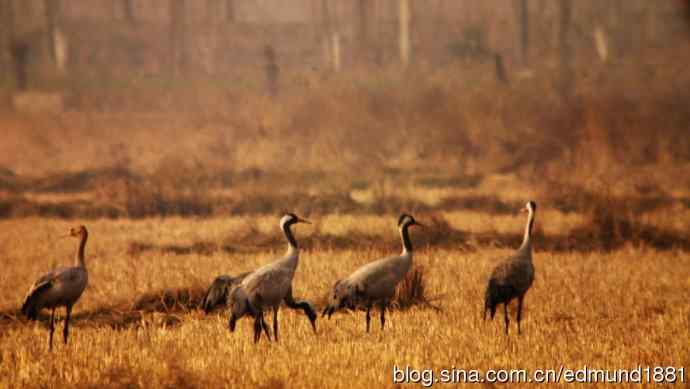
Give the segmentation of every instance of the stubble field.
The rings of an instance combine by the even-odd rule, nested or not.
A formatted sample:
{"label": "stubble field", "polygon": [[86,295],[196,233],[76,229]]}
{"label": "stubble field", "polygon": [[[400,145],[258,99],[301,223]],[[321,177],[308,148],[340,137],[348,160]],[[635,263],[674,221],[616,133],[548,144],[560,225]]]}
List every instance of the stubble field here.
{"label": "stubble field", "polygon": [[[364,333],[364,312],[336,314],[331,320],[320,319],[314,335],[305,317],[283,308],[280,314],[281,342],[252,344],[250,319],[242,320],[235,333],[228,332],[225,312],[205,316],[188,303],[144,304],[140,297],[178,288],[197,295],[218,273],[235,274],[252,269],[279,255],[283,248],[279,240],[258,247],[177,254],[160,249],[134,254],[129,247],[131,241],[142,241],[161,246],[174,242],[183,247],[201,241],[229,245],[227,237],[246,229],[249,221],[243,218],[98,221],[88,223],[91,233],[86,254],[91,283],[77,307],[69,346],[58,343],[52,354],[47,349],[46,323],[31,324],[14,315],[30,283],[39,273],[55,265],[69,262],[76,242],[55,239],[70,225],[68,221],[29,219],[2,222],[4,266],[1,277],[5,290],[0,304],[3,313],[0,346],[2,386],[31,386],[236,387],[254,385],[266,387],[351,387],[392,385],[393,366],[426,369],[458,368],[463,369],[547,369],[592,367],[611,370],[644,366],[689,366],[687,339],[690,317],[690,258],[686,252],[627,247],[610,252],[546,252],[535,246],[536,281],[527,298],[522,335],[504,336],[501,312],[493,323],[481,321],[484,286],[491,269],[511,249],[487,247],[458,249],[448,245],[438,248],[425,243],[426,234],[411,234],[416,247],[414,264],[424,268],[425,293],[441,311],[421,305],[404,310],[393,310],[383,332],[375,319],[371,334]],[[370,217],[361,225],[348,216],[333,217],[297,228],[297,238],[314,238],[315,230],[337,229],[335,235],[356,231],[378,235],[385,244],[364,244],[349,248],[331,248],[327,242],[315,242],[303,251],[294,284],[295,295],[321,304],[331,284],[368,260],[396,251],[394,217]],[[275,218],[265,217],[259,221],[259,233],[279,237],[279,229],[271,224]],[[523,221],[518,217],[510,217],[503,227],[521,231]],[[463,218],[454,221],[462,227]]]}
{"label": "stubble field", "polygon": [[[163,113],[70,112],[32,117],[8,114],[0,118],[0,248],[0,387],[392,387],[393,366],[420,369],[549,369],[590,367],[609,370],[690,365],[690,237],[690,146],[687,135],[687,89],[679,88],[687,74],[673,51],[664,74],[672,74],[632,100],[627,89],[639,89],[637,65],[620,63],[620,82],[581,86],[577,99],[560,99],[547,75],[502,86],[468,75],[459,78],[452,72],[394,74],[388,78],[324,79],[308,91],[287,89],[276,101],[200,84],[192,95],[173,90],[165,92],[199,108]],[[292,211],[314,222],[295,228],[302,254],[293,285],[295,295],[322,307],[329,287],[364,263],[401,250],[395,223],[400,212],[409,212],[429,228],[413,230],[414,266],[422,270],[425,303],[391,311],[384,330],[379,330],[377,314],[367,335],[363,312],[339,313],[329,320],[319,319],[315,335],[305,317],[283,308],[280,313],[281,342],[252,344],[252,323],[246,318],[230,334],[225,311],[206,316],[196,308],[201,295],[215,276],[249,271],[281,255],[286,246],[277,224],[282,211]],[[34,324],[17,313],[31,282],[51,268],[70,263],[78,242],[58,237],[77,224],[86,224],[90,233],[85,255],[91,282],[75,308],[69,346],[59,344],[60,323],[53,352],[48,352],[46,317]],[[522,335],[518,336],[513,319],[510,336],[504,336],[501,308],[493,322],[482,321],[483,293],[492,267],[520,245],[525,219],[515,213],[529,200],[539,203],[534,239],[536,279],[526,298]],[[127,101],[157,100],[158,94],[126,90]]]}

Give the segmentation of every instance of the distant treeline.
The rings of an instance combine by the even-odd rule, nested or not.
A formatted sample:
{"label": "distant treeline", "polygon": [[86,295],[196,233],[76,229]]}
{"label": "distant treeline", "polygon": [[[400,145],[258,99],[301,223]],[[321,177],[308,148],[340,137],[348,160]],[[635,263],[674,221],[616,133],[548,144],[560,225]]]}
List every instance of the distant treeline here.
{"label": "distant treeline", "polygon": [[449,0],[362,0],[346,2],[331,0],[209,0],[205,1],[173,0],[142,1],[138,0],[0,0],[0,85],[23,88],[72,88],[82,79],[98,79],[105,85],[136,76],[164,78],[158,82],[167,82],[169,77],[223,75],[236,77],[258,69],[261,73],[247,75],[243,83],[256,83],[290,70],[345,71],[362,67],[384,67],[401,64],[407,65],[447,67],[458,60],[486,61],[499,79],[509,79],[512,69],[559,59],[562,67],[581,58],[604,61],[626,56],[639,56],[643,50],[687,38],[687,2],[683,0],[656,2],[637,0],[603,2],[595,0],[517,0],[509,2],[502,0],[469,1]]}

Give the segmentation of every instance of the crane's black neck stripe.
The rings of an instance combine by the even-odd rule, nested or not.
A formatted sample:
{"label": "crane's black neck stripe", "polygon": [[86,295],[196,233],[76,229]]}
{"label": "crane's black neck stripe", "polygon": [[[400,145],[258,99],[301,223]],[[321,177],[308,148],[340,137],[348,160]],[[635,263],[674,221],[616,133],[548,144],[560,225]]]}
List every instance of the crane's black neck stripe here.
{"label": "crane's black neck stripe", "polygon": [[409,252],[412,252],[412,245],[409,237],[408,228],[410,224],[405,224],[401,226],[401,235],[404,249]]}
{"label": "crane's black neck stripe", "polygon": [[537,204],[533,201],[528,202],[529,212],[529,216],[528,229],[527,234],[531,237],[535,217]]}
{"label": "crane's black neck stripe", "polygon": [[298,248],[298,244],[293,235],[291,229],[291,225],[295,223],[293,221],[289,221],[283,224],[283,231],[286,238],[291,246],[295,248]]}
{"label": "crane's black neck stripe", "polygon": [[532,235],[532,231],[534,222],[534,217],[532,212],[530,215],[528,230],[528,235],[530,236]]}
{"label": "crane's black neck stripe", "polygon": [[76,257],[77,265],[80,265],[84,263],[85,248],[86,242],[88,238],[88,234],[84,233],[81,237],[79,246],[77,252]]}

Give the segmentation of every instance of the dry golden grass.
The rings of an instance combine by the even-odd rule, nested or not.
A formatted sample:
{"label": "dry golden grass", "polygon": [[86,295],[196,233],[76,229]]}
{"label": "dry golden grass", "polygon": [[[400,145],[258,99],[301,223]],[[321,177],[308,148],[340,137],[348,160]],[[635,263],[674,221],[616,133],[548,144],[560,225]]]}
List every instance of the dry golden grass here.
{"label": "dry golden grass", "polygon": [[[251,321],[243,319],[235,333],[229,333],[225,315],[204,316],[196,312],[149,313],[115,331],[105,322],[82,317],[75,320],[69,346],[58,345],[52,354],[46,350],[47,332],[43,324],[3,321],[0,334],[0,387],[126,386],[131,387],[356,387],[391,386],[392,365],[422,368],[523,368],[527,369],[589,366],[610,369],[661,365],[690,366],[687,336],[690,323],[690,257],[687,252],[626,247],[610,253],[554,253],[535,251],[536,281],[528,294],[522,335],[503,336],[501,314],[493,323],[481,321],[485,281],[494,263],[511,251],[507,249],[481,249],[473,253],[429,247],[413,233],[416,247],[415,263],[424,267],[428,294],[442,297],[437,302],[443,312],[417,307],[392,313],[383,332],[375,319],[371,334],[365,334],[363,312],[337,314],[330,320],[318,320],[318,334],[313,335],[305,316],[283,309],[280,315],[282,334],[280,343],[251,344]],[[157,244],[202,241],[222,243],[228,234],[243,232],[248,221],[241,218],[199,220],[174,218],[133,221],[93,221],[88,224],[91,235],[86,251],[91,282],[74,314],[105,308],[127,310],[140,295],[163,289],[204,286],[218,273],[240,273],[264,263],[280,251],[260,246],[241,254],[215,252],[210,255],[176,255],[150,251],[131,258],[127,253],[129,241],[142,240]],[[0,279],[5,291],[0,298],[0,312],[18,309],[26,289],[35,277],[52,266],[69,262],[76,242],[56,239],[71,223],[44,219],[23,219],[0,222],[0,245],[4,266]],[[358,246],[342,250],[303,251],[294,284],[296,295],[319,302],[333,282],[362,264],[387,252],[377,247]],[[358,225],[348,216],[329,216],[322,219],[319,229],[342,235],[353,229],[366,229],[381,235],[395,235],[392,219],[367,217]],[[499,228],[521,230],[522,220],[508,219]],[[278,229],[263,218],[256,223],[278,237]],[[317,226],[298,226],[297,238],[309,235]]]}
{"label": "dry golden grass", "polygon": [[[687,342],[690,322],[690,194],[687,89],[679,88],[689,77],[677,49],[660,52],[669,66],[655,66],[655,90],[639,87],[650,70],[637,60],[591,70],[597,85],[579,84],[577,99],[563,99],[556,87],[558,71],[537,67],[534,79],[515,79],[508,88],[489,80],[490,74],[447,69],[342,73],[286,90],[277,101],[266,99],[257,87],[236,91],[216,81],[178,85],[159,97],[160,88],[107,88],[100,84],[76,103],[76,112],[28,117],[9,114],[0,116],[0,253],[2,259],[0,307],[0,387],[246,387],[390,387],[393,364],[425,368],[548,368],[588,366],[607,369],[690,364]],[[230,335],[224,314],[203,316],[185,304],[143,309],[139,301],[172,290],[198,294],[216,275],[251,270],[280,254],[284,248],[274,215],[286,207],[315,221],[296,232],[304,247],[294,285],[295,295],[320,303],[333,283],[367,261],[400,249],[393,221],[400,211],[409,211],[432,228],[414,232],[415,262],[424,267],[425,290],[442,312],[419,306],[392,312],[385,330],[365,334],[363,313],[340,314],[319,322],[316,336],[303,316],[282,310],[280,344],[251,343],[251,323],[245,318]],[[86,252],[91,284],[76,307],[71,343],[47,353],[45,323],[27,323],[15,314],[29,285],[47,269],[70,262],[76,242],[58,239],[79,218],[92,233]],[[482,323],[483,292],[490,269],[519,243],[524,220],[512,213],[529,198],[540,203],[535,238],[536,282],[527,296],[523,335],[504,337],[501,314],[495,322]],[[98,105],[121,113],[77,112]],[[646,93],[630,101],[630,89]]]}

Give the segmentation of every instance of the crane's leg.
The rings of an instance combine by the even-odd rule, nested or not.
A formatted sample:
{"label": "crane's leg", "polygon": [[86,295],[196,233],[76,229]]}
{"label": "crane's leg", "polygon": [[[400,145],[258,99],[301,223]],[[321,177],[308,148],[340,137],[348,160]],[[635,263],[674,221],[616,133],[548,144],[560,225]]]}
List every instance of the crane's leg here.
{"label": "crane's leg", "polygon": [[53,335],[55,327],[55,308],[53,308],[51,312],[51,316],[49,326],[49,351],[52,351],[53,337]]}
{"label": "crane's leg", "polygon": [[278,314],[279,306],[275,306],[273,310],[273,322],[274,338],[277,343],[278,340],[278,320],[277,318]]}
{"label": "crane's leg", "polygon": [[507,302],[504,302],[504,310],[505,326],[505,330],[507,336],[509,332],[509,322],[508,309],[508,305],[509,301],[505,301]]}
{"label": "crane's leg", "polygon": [[522,333],[521,332],[520,325],[522,315],[522,311],[524,295],[523,293],[522,295],[518,296],[518,300],[517,317],[518,334]]}
{"label": "crane's leg", "polygon": [[[291,286],[284,300],[289,309],[301,309],[305,313],[309,320],[311,324],[313,331],[316,332],[316,327],[315,323],[317,318],[317,314],[309,303],[305,301],[296,302],[292,294]],[[329,318],[333,312],[333,308],[326,307],[323,312],[322,316],[325,316],[328,312]]]}
{"label": "crane's leg", "polygon": [[385,320],[385,312],[387,304],[387,301],[383,301],[380,305],[380,312],[381,330],[385,329],[384,328]]}
{"label": "crane's leg", "polygon": [[70,305],[66,306],[66,316],[63,333],[64,342],[66,345],[68,341],[69,329],[69,324],[71,316],[72,307],[73,306]]}
{"label": "crane's leg", "polygon": [[237,318],[233,312],[230,316],[228,324],[229,330],[232,332],[234,332],[236,326]]}
{"label": "crane's leg", "polygon": [[269,327],[264,319],[263,314],[261,320],[263,330],[269,342],[271,341],[270,330],[269,332]]}
{"label": "crane's leg", "polygon": [[257,312],[255,316],[254,325],[254,343],[257,343],[260,339],[262,328],[262,312]]}
{"label": "crane's leg", "polygon": [[370,325],[371,317],[370,315],[371,305],[369,302],[366,307],[366,328],[367,334],[370,330]]}

